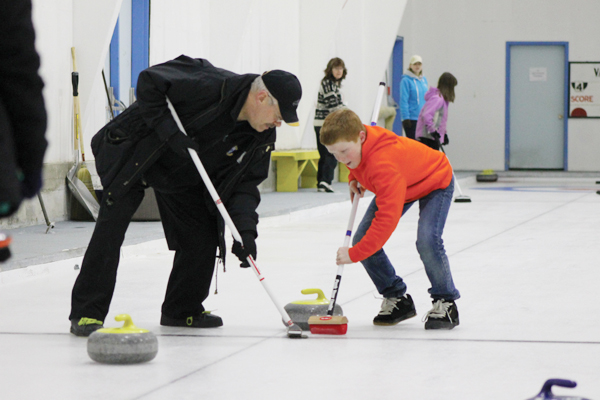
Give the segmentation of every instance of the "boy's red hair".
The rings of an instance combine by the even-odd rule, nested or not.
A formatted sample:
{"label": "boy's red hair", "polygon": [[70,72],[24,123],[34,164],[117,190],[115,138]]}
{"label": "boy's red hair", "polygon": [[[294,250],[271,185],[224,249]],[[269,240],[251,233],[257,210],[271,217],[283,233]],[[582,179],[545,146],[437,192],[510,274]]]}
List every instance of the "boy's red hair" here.
{"label": "boy's red hair", "polygon": [[328,115],[324,121],[323,125],[320,132],[320,143],[326,146],[334,144],[340,141],[355,142],[359,139],[359,133],[366,130],[357,114],[348,109],[342,109],[333,112]]}

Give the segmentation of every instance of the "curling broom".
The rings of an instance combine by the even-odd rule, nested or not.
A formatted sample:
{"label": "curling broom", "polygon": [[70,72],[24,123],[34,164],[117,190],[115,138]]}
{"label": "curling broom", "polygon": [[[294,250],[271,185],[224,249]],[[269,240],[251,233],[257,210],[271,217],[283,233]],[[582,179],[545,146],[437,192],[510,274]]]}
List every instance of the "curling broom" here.
{"label": "curling broom", "polygon": [[74,111],[75,147],[79,146],[82,159],[82,162],[77,173],[77,177],[87,188],[95,199],[97,200],[94,190],[90,171],[86,168],[82,127],[81,126],[81,115],[80,102],[78,92],[79,75],[77,70],[76,63],[75,49],[73,46],[71,49],[73,65],[72,82],[73,89]]}

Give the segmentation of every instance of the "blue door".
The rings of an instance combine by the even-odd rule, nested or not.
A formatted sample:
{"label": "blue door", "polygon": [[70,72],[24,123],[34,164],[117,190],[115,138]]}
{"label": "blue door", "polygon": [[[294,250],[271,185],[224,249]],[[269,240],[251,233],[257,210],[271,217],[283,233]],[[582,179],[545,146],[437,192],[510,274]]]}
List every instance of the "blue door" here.
{"label": "blue door", "polygon": [[566,122],[568,99],[568,67],[568,50],[567,43],[530,43],[508,42],[507,47],[507,90],[506,123],[506,169],[538,169],[561,170],[567,169]]}

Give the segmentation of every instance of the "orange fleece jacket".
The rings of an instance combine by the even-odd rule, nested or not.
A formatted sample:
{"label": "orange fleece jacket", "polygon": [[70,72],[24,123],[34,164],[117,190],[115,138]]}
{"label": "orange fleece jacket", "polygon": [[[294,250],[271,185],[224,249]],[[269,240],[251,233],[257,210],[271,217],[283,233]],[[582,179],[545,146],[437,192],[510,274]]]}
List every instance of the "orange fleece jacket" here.
{"label": "orange fleece jacket", "polygon": [[450,184],[453,174],[449,161],[442,152],[434,150],[415,140],[398,136],[392,132],[380,127],[366,126],[366,139],[362,146],[362,157],[358,167],[350,170],[349,181],[357,180],[362,186],[375,194],[378,209],[372,222],[364,237],[348,251],[352,262],[362,261],[381,249],[393,233],[402,215],[404,205],[424,197],[435,190],[445,188]]}

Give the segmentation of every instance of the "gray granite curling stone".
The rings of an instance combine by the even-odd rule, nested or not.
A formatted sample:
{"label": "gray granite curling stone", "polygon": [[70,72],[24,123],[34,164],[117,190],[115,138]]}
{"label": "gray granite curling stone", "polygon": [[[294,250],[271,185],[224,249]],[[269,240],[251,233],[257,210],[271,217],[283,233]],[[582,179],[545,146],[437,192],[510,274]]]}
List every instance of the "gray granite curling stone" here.
{"label": "gray granite curling stone", "polygon": [[[287,312],[294,323],[295,323],[303,330],[310,330],[308,320],[311,316],[320,315],[322,316],[327,315],[327,312],[330,302],[324,295],[321,289],[305,289],[300,292],[303,294],[317,294],[318,298],[310,300],[300,300],[289,303],[284,308]],[[342,309],[337,303],[335,306],[333,315],[338,316],[344,315]],[[286,325],[284,320],[284,325]]]}
{"label": "gray granite curling stone", "polygon": [[88,339],[87,346],[88,355],[96,362],[109,364],[130,364],[148,362],[156,357],[158,350],[158,342],[156,336],[151,332],[147,330],[138,328],[133,324],[130,316],[126,314],[121,314],[114,318],[118,321],[125,321],[124,326],[120,328],[105,328],[99,329],[91,334]]}
{"label": "gray granite curling stone", "polygon": [[482,172],[476,175],[476,181],[479,182],[496,182],[498,179],[498,175],[493,172],[493,170],[483,170]]}

